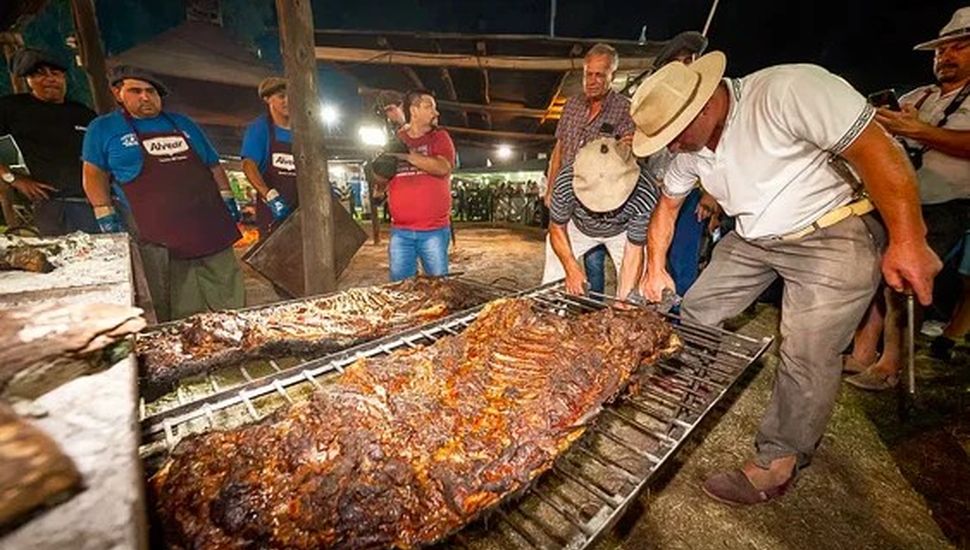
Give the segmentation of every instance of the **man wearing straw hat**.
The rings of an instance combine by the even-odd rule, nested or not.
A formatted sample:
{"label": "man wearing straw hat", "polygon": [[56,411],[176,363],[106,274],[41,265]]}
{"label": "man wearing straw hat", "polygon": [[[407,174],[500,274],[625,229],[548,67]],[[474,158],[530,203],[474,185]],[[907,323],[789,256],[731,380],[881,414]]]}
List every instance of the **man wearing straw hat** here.
{"label": "man wearing straw hat", "polygon": [[625,300],[635,288],[641,271],[647,224],[659,193],[656,186],[647,178],[647,172],[639,167],[629,145],[613,138],[601,137],[580,148],[574,162],[560,170],[553,187],[550,208],[550,223],[543,278],[543,284],[565,277],[565,289],[572,294],[584,294],[590,286],[578,259],[595,247],[604,244],[615,265],[620,265],[616,296]]}
{"label": "man wearing straw hat", "polygon": [[[873,120],[874,110],[847,82],[816,65],[785,65],[768,68],[739,79],[722,79],[726,62],[722,52],[711,52],[690,64],[670,63],[643,82],[632,100],[631,113],[637,125],[633,149],[639,157],[652,154],[666,147],[677,154],[663,180],[663,193],[648,228],[647,272],[639,288],[648,299],[659,300],[663,290],[674,286],[664,264],[681,201],[699,179],[738,227],[718,244],[710,264],[684,298],[682,313],[686,320],[713,326],[744,311],[779,275],[785,282],[781,319],[780,361],[772,396],[755,441],[756,457],[739,469],[717,474],[705,481],[704,492],[720,501],[737,505],[761,503],[782,495],[794,482],[799,469],[809,464],[828,422],[840,382],[840,352],[847,345],[880,281],[880,255],[886,230],[869,214],[875,206],[883,220],[890,240],[881,260],[882,274],[891,288],[910,288],[924,305],[931,300],[933,279],[941,263],[926,243],[914,171],[890,136]],[[845,162],[860,175],[870,200],[862,197]]]}

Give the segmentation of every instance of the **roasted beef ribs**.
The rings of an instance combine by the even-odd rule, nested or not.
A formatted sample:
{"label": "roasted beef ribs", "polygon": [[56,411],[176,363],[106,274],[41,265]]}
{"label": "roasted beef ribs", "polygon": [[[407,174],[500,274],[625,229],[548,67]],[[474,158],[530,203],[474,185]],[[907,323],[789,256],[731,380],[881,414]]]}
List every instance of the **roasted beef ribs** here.
{"label": "roasted beef ribs", "polygon": [[231,311],[199,314],[139,336],[136,347],[141,366],[145,392],[152,393],[168,390],[178,380],[216,368],[252,359],[310,355],[337,351],[406,328],[416,326],[483,303],[489,298],[489,293],[455,279],[420,277],[387,285],[354,289],[320,298],[237,312]]}
{"label": "roasted beef ribs", "polygon": [[491,302],[465,332],[444,338],[427,347],[396,352],[384,357],[358,360],[336,382],[324,386],[307,401],[289,406],[250,426],[192,436],[182,441],[150,482],[156,508],[169,545],[182,548],[410,548],[440,540],[532,482],[576,439],[593,416],[624,387],[634,370],[676,346],[677,339],[662,318],[651,312],[605,310],[571,319],[534,311],[528,300],[509,300]]}

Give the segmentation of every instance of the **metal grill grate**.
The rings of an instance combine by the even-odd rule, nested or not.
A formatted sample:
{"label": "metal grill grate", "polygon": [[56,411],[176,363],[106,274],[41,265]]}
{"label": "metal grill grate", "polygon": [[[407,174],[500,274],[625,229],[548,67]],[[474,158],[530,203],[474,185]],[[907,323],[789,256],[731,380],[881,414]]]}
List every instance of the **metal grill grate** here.
{"label": "metal grill grate", "polygon": [[[659,468],[675,453],[695,428],[751,363],[755,362],[771,343],[770,337],[758,340],[715,328],[692,325],[669,316],[685,345],[681,352],[637,374],[634,391],[605,408],[580,440],[558,459],[552,469],[523,493],[496,510],[486,522],[478,522],[454,536],[450,543],[470,548],[585,548],[611,527]],[[225,429],[258,420],[281,406],[305,398],[359,358],[383,355],[398,349],[429,344],[446,335],[459,333],[475,320],[482,306],[447,317],[431,324],[272,373],[228,389],[217,390],[203,397],[142,419],[143,456],[150,471],[186,435],[213,428]],[[515,294],[535,301],[537,307],[562,315],[575,315],[607,307],[602,303],[565,294],[557,283]]]}
{"label": "metal grill grate", "polygon": [[[185,376],[175,383],[173,388],[160,391],[154,386],[143,388],[143,395],[139,402],[139,417],[143,420],[177,417],[182,413],[215,400],[220,396],[256,385],[270,377],[277,376],[284,372],[302,368],[307,364],[304,359],[294,356],[286,356],[273,359],[255,359],[213,368],[204,373]],[[518,291],[500,288],[466,278],[461,272],[445,276],[468,288],[481,298],[481,302],[510,295]],[[251,313],[270,312],[289,305],[316,301],[338,295],[339,293],[282,301],[267,305],[254,306],[233,311]],[[151,327],[146,334],[165,330],[183,321],[172,321]],[[352,361],[335,366],[337,371]],[[318,355],[334,355],[318,353]]]}

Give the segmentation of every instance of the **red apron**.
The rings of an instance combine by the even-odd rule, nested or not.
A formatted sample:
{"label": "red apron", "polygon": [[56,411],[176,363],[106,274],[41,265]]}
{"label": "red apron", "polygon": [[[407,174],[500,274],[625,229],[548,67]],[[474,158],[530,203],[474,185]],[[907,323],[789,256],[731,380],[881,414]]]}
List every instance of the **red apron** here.
{"label": "red apron", "polygon": [[165,132],[138,133],[129,113],[123,113],[142,146],[143,167],[139,175],[122,187],[130,206],[140,240],[166,247],[174,258],[189,259],[207,256],[228,248],[241,236],[223,201],[210,168],[206,167],[184,134],[166,114],[161,114],[172,124],[173,130]]}
{"label": "red apron", "polygon": [[[278,140],[276,136],[277,126],[273,124],[271,116],[267,113],[266,118],[269,129],[269,156],[266,163],[266,169],[261,173],[264,181],[268,187],[277,191],[291,207],[292,212],[298,205],[298,195],[296,177],[295,160],[293,156],[291,143],[285,143]],[[274,220],[271,212],[261,197],[256,200],[256,221],[261,238],[265,238],[274,224]]]}

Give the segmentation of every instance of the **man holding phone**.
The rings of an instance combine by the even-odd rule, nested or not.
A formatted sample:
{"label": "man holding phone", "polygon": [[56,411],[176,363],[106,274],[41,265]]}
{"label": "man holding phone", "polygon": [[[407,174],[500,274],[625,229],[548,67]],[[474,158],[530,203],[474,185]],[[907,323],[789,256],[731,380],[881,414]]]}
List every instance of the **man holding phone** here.
{"label": "man holding phone", "polygon": [[[927,228],[927,242],[940,258],[947,258],[962,241],[970,226],[970,79],[970,6],[957,10],[936,39],[917,45],[914,49],[934,52],[934,74],[938,83],[918,88],[900,98],[896,105],[892,94],[874,94],[869,98],[878,108],[875,120],[903,142],[917,171],[923,215]],[[846,371],[863,371],[848,379],[849,383],[864,389],[879,390],[891,388],[898,382],[898,373],[902,365],[902,325],[905,321],[899,297],[889,292],[885,326],[884,354],[876,362],[876,349],[883,320],[875,307],[867,317],[867,324],[858,332],[852,356],[845,361]],[[933,344],[937,355],[946,358],[956,339],[963,337],[970,319],[959,319],[970,314],[967,307],[957,307],[955,317],[941,339]],[[968,277],[962,276],[964,301],[970,288]]]}

